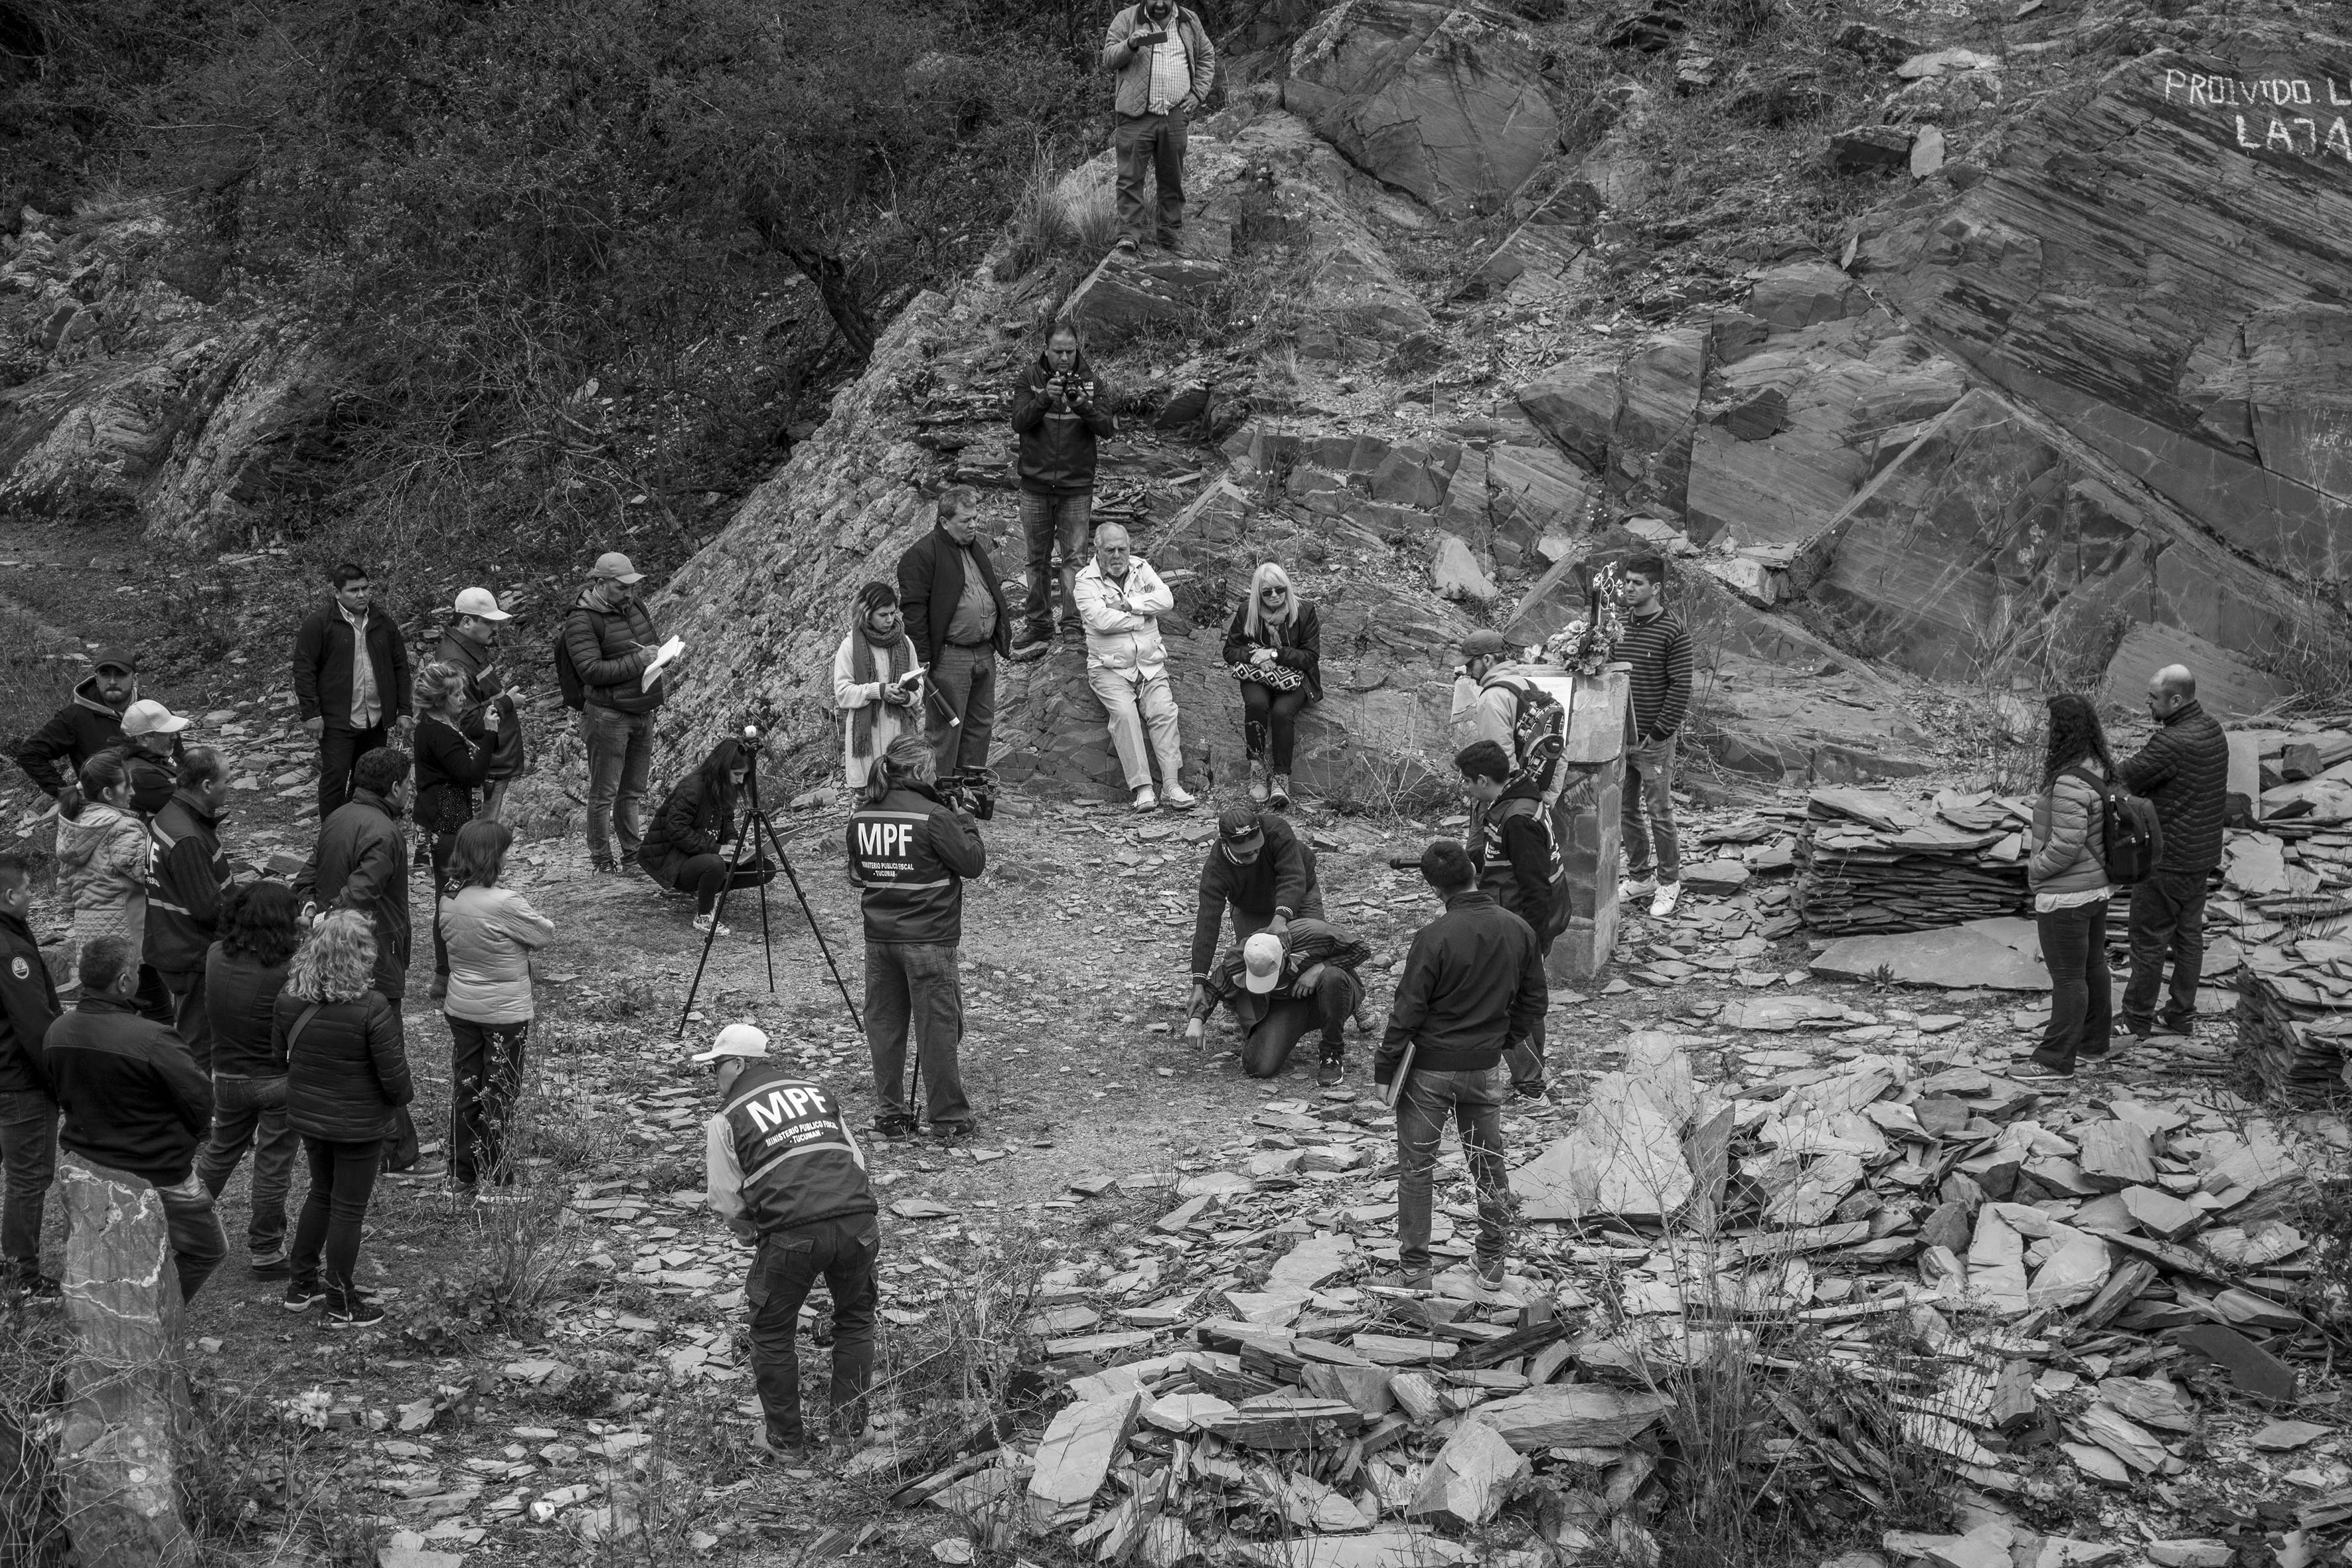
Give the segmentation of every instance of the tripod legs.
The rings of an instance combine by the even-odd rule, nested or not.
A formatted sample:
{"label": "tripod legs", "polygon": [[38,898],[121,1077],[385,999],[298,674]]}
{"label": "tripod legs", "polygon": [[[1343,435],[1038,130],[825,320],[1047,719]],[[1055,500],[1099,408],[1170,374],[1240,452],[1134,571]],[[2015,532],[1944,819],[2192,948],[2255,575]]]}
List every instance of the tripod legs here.
{"label": "tripod legs", "polygon": [[[710,917],[710,923],[694,976],[673,1037],[682,1038],[719,927],[746,844],[751,841],[751,835],[747,831],[739,837],[729,865],[727,879],[720,889]],[[764,896],[762,901],[762,927],[763,943],[767,941]],[[769,959],[771,987],[773,991],[772,955]]]}

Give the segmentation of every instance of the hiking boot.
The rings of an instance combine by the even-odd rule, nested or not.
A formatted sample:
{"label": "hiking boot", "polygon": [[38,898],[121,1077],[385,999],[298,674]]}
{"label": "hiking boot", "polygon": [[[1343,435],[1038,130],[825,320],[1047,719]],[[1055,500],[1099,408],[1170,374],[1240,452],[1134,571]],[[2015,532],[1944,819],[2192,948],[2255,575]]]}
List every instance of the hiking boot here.
{"label": "hiking boot", "polygon": [[1619,895],[1622,900],[1629,901],[1654,894],[1658,885],[1654,878],[1645,873],[1629,874],[1622,879],[1619,885]]}
{"label": "hiking boot", "polygon": [[303,1312],[327,1300],[327,1292],[315,1278],[308,1280],[297,1279],[289,1283],[281,1300],[281,1306],[289,1312]]}
{"label": "hiking boot", "polygon": [[1290,781],[1288,773],[1271,773],[1265,804],[1276,809],[1286,809],[1290,804]]}
{"label": "hiking boot", "polygon": [[1360,1034],[1369,1036],[1374,1033],[1379,1026],[1377,1016],[1368,999],[1359,1004],[1351,1016],[1351,1020]]}
{"label": "hiking boot", "polygon": [[1140,247],[1136,240],[1130,237],[1122,237],[1112,247],[1113,253],[1129,257],[1138,257],[1140,253]]}
{"label": "hiking boot", "polygon": [[917,1121],[911,1115],[898,1114],[879,1116],[873,1124],[872,1130],[875,1135],[889,1142],[898,1142],[912,1137],[917,1130]]}
{"label": "hiking boot", "polygon": [[1248,764],[1249,784],[1248,795],[1253,801],[1262,803],[1267,799],[1269,792],[1268,776],[1258,759],[1252,758]]}
{"label": "hiking boot", "polygon": [[591,869],[592,875],[617,875],[621,868],[617,861],[608,858],[592,856]]}
{"label": "hiking boot", "polygon": [[1139,814],[1147,813],[1155,810],[1158,803],[1157,796],[1152,787],[1147,784],[1137,788],[1133,793],[1132,810]]}
{"label": "hiking boot", "polygon": [[1044,657],[1050,649],[1054,638],[1051,625],[1040,626],[1033,623],[1024,626],[1013,640],[1011,650],[1011,658],[1024,662]]}
{"label": "hiking boot", "polygon": [[2193,1038],[2193,1020],[2188,1023],[2179,1023],[2159,1019],[2151,1024],[2148,1033],[2151,1037],[2161,1038]]}
{"label": "hiking boot", "polygon": [[1649,909],[1650,915],[1654,919],[1662,919],[1672,915],[1677,907],[1682,889],[1678,881],[1662,881],[1656,886]]}
{"label": "hiking boot", "polygon": [[256,1278],[265,1279],[291,1278],[291,1261],[282,1247],[273,1251],[254,1253],[250,1259],[249,1269]]}
{"label": "hiking boot", "polygon": [[731,927],[723,923],[717,923],[715,913],[695,915],[693,919],[693,929],[698,933],[708,934],[713,931],[715,923],[716,934],[723,936],[731,935]]}
{"label": "hiking boot", "polygon": [[354,1289],[347,1292],[327,1294],[323,1326],[331,1331],[371,1327],[383,1322],[385,1314],[378,1305]]}
{"label": "hiking boot", "polygon": [[1161,792],[1161,801],[1170,810],[1185,811],[1194,808],[1198,804],[1198,797],[1183,790],[1180,785],[1167,784]]}
{"label": "hiking boot", "polygon": [[929,1135],[937,1142],[951,1142],[968,1139],[973,1136],[976,1131],[976,1125],[968,1120],[930,1123],[928,1128]]}
{"label": "hiking boot", "polygon": [[1345,1074],[1343,1051],[1327,1048],[1322,1052],[1317,1073],[1317,1085],[1327,1088],[1337,1086],[1343,1080]]}

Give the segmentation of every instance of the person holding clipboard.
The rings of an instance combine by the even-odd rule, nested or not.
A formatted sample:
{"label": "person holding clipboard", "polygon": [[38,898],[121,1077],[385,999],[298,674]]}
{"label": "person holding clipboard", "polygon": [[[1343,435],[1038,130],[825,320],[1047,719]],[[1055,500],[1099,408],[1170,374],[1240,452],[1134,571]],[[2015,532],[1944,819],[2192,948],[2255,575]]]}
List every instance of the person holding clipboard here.
{"label": "person holding clipboard", "polygon": [[1454,1121],[1479,1196],[1475,1291],[1484,1300],[1502,1292],[1510,1204],[1500,1124],[1506,1089],[1537,1100],[1545,1090],[1538,1026],[1549,1002],[1539,944],[1532,928],[1476,887],[1476,870],[1461,842],[1443,838],[1426,846],[1418,868],[1446,910],[1414,936],[1374,1064],[1374,1080],[1396,1113],[1399,1142],[1398,1227],[1401,1269],[1392,1283],[1417,1289],[1429,1286],[1433,1171],[1444,1126]]}

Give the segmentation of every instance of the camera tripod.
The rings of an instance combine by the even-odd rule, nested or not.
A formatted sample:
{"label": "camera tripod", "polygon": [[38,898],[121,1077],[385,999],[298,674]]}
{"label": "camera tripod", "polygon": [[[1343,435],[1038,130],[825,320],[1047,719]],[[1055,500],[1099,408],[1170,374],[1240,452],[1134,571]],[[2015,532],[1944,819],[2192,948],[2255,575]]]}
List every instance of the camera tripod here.
{"label": "camera tripod", "polygon": [[[788,879],[854,1024],[862,1036],[864,1024],[779,836],[761,805],[759,790],[759,731],[755,726],[746,725],[744,731],[749,815],[738,837],[727,876],[713,909],[702,952],[673,1038],[682,1038],[726,909],[727,900],[742,868],[745,850],[751,847],[755,867],[766,871],[765,848],[772,847],[778,865]],[[772,874],[758,879],[761,934],[770,993],[776,991],[772,942],[766,889]]]}

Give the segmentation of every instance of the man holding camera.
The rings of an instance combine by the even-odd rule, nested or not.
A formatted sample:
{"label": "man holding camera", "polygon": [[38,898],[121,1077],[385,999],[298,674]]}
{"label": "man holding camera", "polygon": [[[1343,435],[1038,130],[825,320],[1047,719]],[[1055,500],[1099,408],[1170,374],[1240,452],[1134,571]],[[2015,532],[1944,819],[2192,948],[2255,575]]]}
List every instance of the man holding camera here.
{"label": "man holding camera", "polygon": [[[1099,65],[1116,78],[1114,144],[1117,168],[1117,199],[1121,233],[1116,250],[1133,257],[1147,242],[1177,247],[1184,216],[1183,169],[1189,118],[1207,102],[1215,79],[1215,52],[1197,15],[1171,0],[1143,0],[1118,12],[1108,26]],[[1143,184],[1147,173],[1156,177],[1157,220],[1144,200]]]}
{"label": "man holding camera", "polygon": [[928,677],[929,711],[927,718],[937,777],[945,778],[985,768],[996,713],[996,659],[1010,656],[1010,619],[999,575],[981,532],[978,492],[960,484],[940,494],[934,529],[903,552],[896,571],[905,628]]}
{"label": "man holding camera", "polygon": [[959,968],[963,880],[982,874],[986,853],[973,816],[945,803],[935,786],[935,759],[926,741],[910,733],[896,738],[872,769],[861,805],[845,827],[849,880],[860,889],[866,946],[865,1026],[877,1080],[877,1133],[893,1141],[910,1135],[917,1126],[905,1080],[905,1055],[911,1027],[932,1134],[944,1140],[967,1137],[974,1128],[961,1080],[958,1056],[964,1022]]}
{"label": "man holding camera", "polygon": [[498,631],[512,616],[499,606],[495,595],[485,587],[467,587],[456,595],[449,623],[438,642],[435,658],[461,671],[467,679],[466,707],[470,712],[493,707],[499,717],[490,738],[493,752],[477,819],[499,822],[503,803],[514,778],[521,773],[525,760],[525,743],[515,700],[520,694],[507,682],[507,672],[497,661]]}
{"label": "man holding camera", "polygon": [[1549,998],[1534,930],[1476,887],[1476,868],[1459,841],[1432,841],[1420,856],[1420,871],[1446,910],[1415,935],[1375,1060],[1374,1079],[1384,1090],[1402,1073],[1406,1080],[1391,1098],[1396,1109],[1400,1151],[1399,1202],[1400,1285],[1425,1289],[1432,1275],[1430,1242],[1433,1171],[1445,1122],[1454,1121],[1478,1195],[1479,1229],[1474,1290],[1485,1300],[1502,1290],[1510,1205],[1499,1113],[1507,1088],[1532,1100],[1544,1095],[1542,1057],[1530,1047]]}
{"label": "man holding camera", "polygon": [[1097,439],[1109,437],[1117,427],[1108,406],[1108,394],[1086,359],[1076,322],[1063,317],[1049,328],[1045,353],[1016,386],[1011,402],[1011,422],[1020,439],[1017,460],[1021,514],[1027,552],[1027,600],[1025,624],[1012,650],[1016,660],[1040,657],[1051,647],[1055,609],[1053,556],[1057,544],[1060,554],[1059,585],[1063,601],[1072,604],[1077,563],[1088,542]]}

